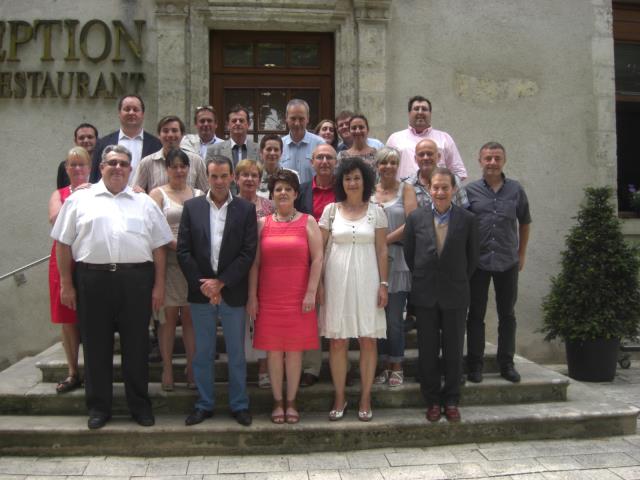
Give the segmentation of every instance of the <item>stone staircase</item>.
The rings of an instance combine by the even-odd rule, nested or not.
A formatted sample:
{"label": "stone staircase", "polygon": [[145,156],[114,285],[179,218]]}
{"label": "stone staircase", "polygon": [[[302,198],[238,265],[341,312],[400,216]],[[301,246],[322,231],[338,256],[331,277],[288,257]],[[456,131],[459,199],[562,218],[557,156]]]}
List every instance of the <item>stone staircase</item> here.
{"label": "stone staircase", "polygon": [[[60,396],[55,393],[55,382],[66,375],[64,355],[60,343],[33,357],[26,358],[0,373],[0,455],[122,455],[159,456],[312,452],[512,440],[608,436],[635,433],[638,409],[602,398],[584,385],[520,357],[516,358],[516,366],[522,375],[522,383],[512,385],[498,375],[494,347],[488,344],[484,383],[478,384],[467,383],[462,389],[461,408],[462,422],[453,425],[443,420],[433,425],[424,419],[425,409],[415,377],[416,368],[415,331],[408,334],[405,366],[406,382],[402,387],[373,386],[374,420],[369,423],[358,422],[356,415],[359,385],[347,389],[351,409],[342,422],[329,422],[326,417],[332,403],[333,391],[328,370],[326,354],[320,382],[312,387],[299,390],[298,403],[302,416],[298,425],[273,425],[269,419],[272,403],[270,390],[259,390],[256,385],[257,370],[255,363],[248,366],[249,392],[254,422],[250,428],[240,426],[228,415],[225,353],[216,363],[217,403],[214,418],[192,427],[185,427],[184,420],[193,406],[197,393],[186,388],[183,357],[174,358],[175,392],[163,392],[160,387],[161,367],[155,364],[150,367],[150,390],[157,425],[148,429],[131,422],[127,412],[120,372],[120,356],[114,354],[114,417],[102,430],[87,430],[83,389]],[[355,341],[350,356],[353,367],[357,369],[358,347]],[[219,350],[225,352],[220,338]]]}

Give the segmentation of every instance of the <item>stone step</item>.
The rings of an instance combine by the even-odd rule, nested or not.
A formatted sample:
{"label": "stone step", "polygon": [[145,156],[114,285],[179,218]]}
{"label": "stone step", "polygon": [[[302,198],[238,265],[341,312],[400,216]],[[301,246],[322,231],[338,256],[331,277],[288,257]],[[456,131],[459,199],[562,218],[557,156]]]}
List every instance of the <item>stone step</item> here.
{"label": "stone step", "polygon": [[298,425],[273,425],[266,414],[255,414],[252,427],[240,427],[225,411],[196,426],[185,427],[183,415],[157,415],[155,427],[146,428],[136,425],[126,416],[116,416],[103,428],[97,431],[87,430],[85,415],[63,416],[0,416],[0,455],[101,455],[154,456],[179,455],[280,454],[384,448],[422,447],[447,444],[542,439],[576,438],[634,434],[638,409],[624,405],[607,403],[581,391],[575,400],[570,402],[500,406],[470,406],[461,408],[462,422],[452,424],[444,420],[431,424],[424,419],[424,408],[394,408],[374,410],[374,419],[367,423],[359,422],[354,411],[349,411],[341,422],[328,422],[326,412],[303,413]]}
{"label": "stone step", "polygon": [[[174,343],[174,356],[180,356],[184,355],[185,351],[182,339],[182,334],[181,327],[177,327]],[[410,330],[412,331],[406,332],[405,339],[405,349],[417,349],[417,333],[415,329]],[[222,329],[218,328],[217,337],[216,350],[221,353],[226,352],[226,346],[224,342],[224,337]],[[350,339],[349,350],[359,350],[359,346],[356,339]],[[115,336],[114,349],[116,353],[120,352],[119,336],[116,332]],[[323,351],[329,351],[329,340],[325,338],[321,339]]]}
{"label": "stone step", "polygon": [[[562,401],[566,400],[569,381],[561,375],[541,369],[534,364],[523,364],[521,371],[523,378],[521,383],[515,384],[506,381],[497,374],[488,374],[481,384],[466,383],[462,388],[460,405],[499,405]],[[0,411],[6,414],[47,415],[68,415],[84,411],[84,390],[80,389],[63,395],[55,394],[55,383],[38,383],[25,392],[21,391],[0,395]],[[371,393],[374,409],[399,408],[417,408],[424,404],[418,383],[408,378],[404,385],[394,388],[384,385],[374,385]],[[197,392],[186,388],[186,384],[177,384],[173,392],[163,392],[159,383],[150,383],[149,390],[155,413],[180,414],[186,415],[191,411],[197,398]],[[299,389],[297,404],[300,410],[306,412],[321,412],[330,410],[333,400],[333,384],[326,382],[320,382],[312,387]],[[248,385],[251,408],[255,413],[269,413],[272,408],[272,394],[270,389],[259,389],[253,382]],[[114,413],[125,414],[127,410],[123,384],[117,382],[114,386]],[[228,383],[216,383],[216,403],[223,411],[228,402]],[[360,390],[357,384],[346,389],[350,405],[357,405]]]}
{"label": "stone step", "polygon": [[351,387],[348,392],[351,408],[343,422],[328,422],[327,415],[333,394],[331,384],[324,382],[300,391],[298,400],[303,419],[299,425],[274,425],[268,420],[271,404],[270,391],[250,386],[254,424],[248,428],[237,425],[226,412],[226,384],[218,384],[218,402],[214,418],[196,426],[186,427],[183,421],[195,398],[195,392],[180,388],[170,393],[161,392],[157,383],[149,385],[157,420],[156,427],[142,428],[133,423],[125,412],[123,385],[115,384],[114,419],[100,431],[88,431],[83,389],[64,395],[55,395],[53,383],[42,383],[41,371],[37,366],[60,354],[60,345],[56,345],[36,356],[24,359],[0,373],[0,455],[123,455],[164,456],[168,450],[174,455],[217,455],[230,454],[293,453],[397,447],[420,447],[443,444],[532,439],[609,436],[635,433],[638,409],[600,396],[584,385],[517,356],[516,366],[523,376],[522,384],[513,385],[489,373],[482,385],[468,384],[463,389],[461,424],[450,424],[443,420],[435,425],[424,420],[425,407],[422,403],[417,384],[410,382],[396,390],[377,385],[373,392],[374,420],[368,423],[357,422],[355,411],[359,387]]}
{"label": "stone step", "polygon": [[[56,382],[67,376],[67,368],[64,353],[61,348],[59,351],[38,362],[37,366],[42,372],[42,382]],[[416,349],[407,349],[405,353],[405,359],[403,363],[403,370],[406,377],[415,377],[418,373],[418,367],[417,363],[418,353]],[[174,382],[186,382],[185,369],[187,360],[183,357],[175,357],[172,361]],[[215,363],[215,377],[217,381],[224,382],[228,381],[227,360],[226,354],[220,354],[219,358]],[[488,343],[484,369],[485,373],[494,373],[499,372],[494,348]],[[161,382],[162,365],[158,363],[149,363],[150,382]],[[320,380],[330,381],[330,374],[328,362],[328,352],[323,352],[323,362],[320,374]],[[114,381],[122,381],[121,366],[121,355],[114,354]],[[249,380],[256,380],[258,373],[257,362],[247,362],[247,375]],[[358,372],[359,351],[349,351],[349,358],[353,371]],[[80,353],[79,368],[82,376],[84,371],[82,351]]]}

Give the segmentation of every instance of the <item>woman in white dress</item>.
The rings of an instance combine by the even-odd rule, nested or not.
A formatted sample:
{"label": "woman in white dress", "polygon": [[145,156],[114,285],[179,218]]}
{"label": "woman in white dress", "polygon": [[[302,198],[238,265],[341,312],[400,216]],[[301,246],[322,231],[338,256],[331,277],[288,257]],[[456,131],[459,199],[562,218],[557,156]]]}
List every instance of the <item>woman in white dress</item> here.
{"label": "woman in white dress", "polygon": [[330,367],[335,391],[334,404],[328,419],[333,421],[342,419],[347,406],[345,390],[349,338],[358,338],[360,349],[360,364],[361,388],[358,417],[362,422],[372,420],[371,389],[375,374],[377,355],[377,338],[386,338],[386,321],[384,308],[387,303],[387,275],[388,265],[386,237],[387,231],[387,218],[382,208],[369,202],[375,186],[375,177],[370,167],[359,157],[347,158],[340,164],[336,177],[336,203],[327,205],[319,222],[323,236],[326,254],[323,287],[320,297],[321,303],[319,326],[321,335],[330,339]]}

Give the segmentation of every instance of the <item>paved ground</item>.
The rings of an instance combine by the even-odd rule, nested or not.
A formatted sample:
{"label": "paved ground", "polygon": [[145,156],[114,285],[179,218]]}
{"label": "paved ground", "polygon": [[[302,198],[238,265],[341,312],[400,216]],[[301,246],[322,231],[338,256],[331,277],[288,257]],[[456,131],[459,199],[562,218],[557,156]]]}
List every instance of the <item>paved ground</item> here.
{"label": "paved ground", "polygon": [[[131,479],[138,477],[173,480],[183,479],[310,480],[342,480],[467,479],[567,480],[578,479],[602,480],[617,479],[640,479],[640,434],[631,436],[603,438],[590,440],[563,440],[460,445],[425,448],[393,449],[298,455],[148,458],[118,457],[79,457],[65,458],[43,457],[0,457],[0,480],[21,479]],[[636,362],[627,370],[619,369],[614,383],[590,385],[605,395],[640,408],[640,362]],[[565,373],[563,366],[556,366],[557,371]]]}

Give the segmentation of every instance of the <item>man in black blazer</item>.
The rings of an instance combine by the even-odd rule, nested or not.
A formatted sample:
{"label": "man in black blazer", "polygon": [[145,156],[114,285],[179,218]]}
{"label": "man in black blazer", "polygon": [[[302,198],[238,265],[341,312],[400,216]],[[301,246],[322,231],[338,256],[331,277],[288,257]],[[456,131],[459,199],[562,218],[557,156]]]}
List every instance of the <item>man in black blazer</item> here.
{"label": "man in black blazer", "polygon": [[194,425],[212,416],[215,400],[213,365],[216,353],[216,326],[219,318],[223,328],[228,358],[229,380],[229,402],[232,416],[242,425],[247,426],[252,422],[246,388],[246,364],[244,350],[245,310],[248,294],[248,275],[256,254],[257,242],[257,218],[254,204],[231,194],[229,188],[233,180],[231,159],[221,156],[211,156],[207,162],[207,171],[210,189],[206,196],[196,197],[185,202],[179,230],[177,245],[177,258],[188,285],[188,294],[196,343],[196,350],[193,362],[194,375],[199,394],[194,410],[185,420],[186,425]]}
{"label": "man in black blazer", "polygon": [[[469,280],[477,265],[479,254],[478,226],[474,215],[451,202],[455,187],[455,178],[452,172],[445,168],[435,168],[431,176],[430,189],[433,205],[431,209],[416,208],[407,218],[404,234],[404,249],[406,261],[412,273],[411,301],[415,308],[417,325],[421,390],[428,407],[427,416],[428,421],[439,421],[443,408],[448,421],[460,421],[460,414],[457,406],[459,402],[466,314],[469,303]],[[441,371],[438,359],[441,343],[445,381],[441,389]]]}
{"label": "man in black blazer", "polygon": [[143,130],[145,106],[141,97],[134,94],[127,94],[118,100],[118,112],[120,123],[120,129],[109,134],[99,139],[93,152],[92,167],[89,180],[92,184],[100,180],[101,176],[99,167],[103,150],[106,146],[119,144],[125,146],[132,154],[132,172],[130,176],[130,183],[133,179],[136,167],[142,158],[156,152],[162,148],[160,140],[153,135]]}

